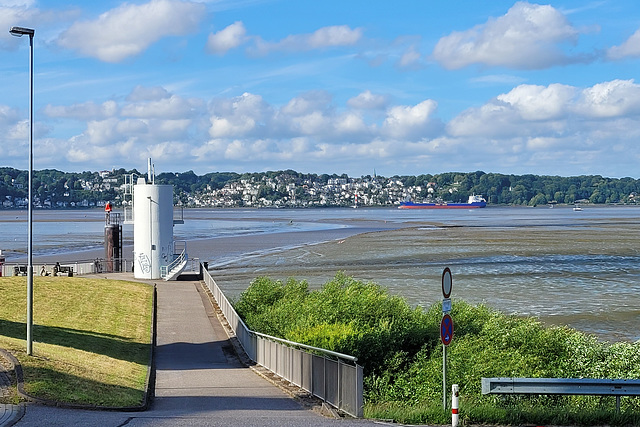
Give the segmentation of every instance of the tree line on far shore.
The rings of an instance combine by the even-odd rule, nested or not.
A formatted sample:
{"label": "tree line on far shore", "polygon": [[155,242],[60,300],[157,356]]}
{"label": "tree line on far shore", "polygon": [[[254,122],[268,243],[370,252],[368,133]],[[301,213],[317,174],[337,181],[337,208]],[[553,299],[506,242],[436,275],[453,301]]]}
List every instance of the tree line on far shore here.
{"label": "tree line on far shore", "polygon": [[[315,186],[326,188],[330,183],[338,181],[347,185],[354,185],[363,191],[376,191],[400,186],[418,198],[437,197],[456,202],[465,202],[470,194],[483,195],[489,204],[516,205],[542,205],[550,203],[638,204],[640,200],[640,179],[627,178],[609,178],[598,175],[588,175],[568,177],[526,174],[520,175],[478,172],[455,172],[385,177],[368,175],[355,178],[346,175],[302,173],[290,170],[251,173],[215,172],[199,175],[191,171],[180,173],[162,173],[156,176],[156,184],[173,184],[176,200],[182,200],[187,195],[197,195],[219,190],[235,182],[256,183],[264,191],[266,181],[271,184],[270,190],[277,194],[292,183],[298,188]],[[106,172],[64,172],[52,169],[33,171],[33,189],[35,197],[53,207],[72,202],[77,205],[86,200],[92,205],[99,201],[118,200],[125,175],[145,175],[135,170],[126,170],[121,168]],[[3,166],[0,170],[0,206],[9,207],[12,201],[28,197],[28,172]],[[336,191],[342,191],[343,186],[335,186]]]}

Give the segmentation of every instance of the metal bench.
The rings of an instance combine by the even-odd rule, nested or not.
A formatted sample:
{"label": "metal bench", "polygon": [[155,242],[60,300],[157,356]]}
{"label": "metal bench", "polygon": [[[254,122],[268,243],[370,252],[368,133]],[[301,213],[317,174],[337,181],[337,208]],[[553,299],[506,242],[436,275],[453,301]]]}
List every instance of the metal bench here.
{"label": "metal bench", "polygon": [[63,275],[67,275],[68,277],[72,277],[73,275],[73,267],[67,266],[59,266],[58,269],[57,274],[58,276]]}
{"label": "metal bench", "polygon": [[616,409],[620,411],[620,396],[640,396],[640,380],[634,379],[603,379],[571,378],[567,379],[559,378],[482,378],[482,394],[524,394],[547,395],[589,395],[616,396]]}
{"label": "metal bench", "polygon": [[18,266],[14,266],[14,276],[26,276],[28,267],[27,266],[17,265]]}

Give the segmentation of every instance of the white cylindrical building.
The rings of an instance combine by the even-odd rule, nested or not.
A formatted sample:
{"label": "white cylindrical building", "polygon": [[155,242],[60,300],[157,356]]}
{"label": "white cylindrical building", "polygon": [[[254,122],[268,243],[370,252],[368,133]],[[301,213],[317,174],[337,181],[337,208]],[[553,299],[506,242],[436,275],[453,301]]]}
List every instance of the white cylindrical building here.
{"label": "white cylindrical building", "polygon": [[140,279],[160,279],[162,267],[167,267],[173,260],[174,249],[173,236],[173,185],[158,185],[146,182],[145,178],[139,177],[133,188],[134,247],[134,277]]}

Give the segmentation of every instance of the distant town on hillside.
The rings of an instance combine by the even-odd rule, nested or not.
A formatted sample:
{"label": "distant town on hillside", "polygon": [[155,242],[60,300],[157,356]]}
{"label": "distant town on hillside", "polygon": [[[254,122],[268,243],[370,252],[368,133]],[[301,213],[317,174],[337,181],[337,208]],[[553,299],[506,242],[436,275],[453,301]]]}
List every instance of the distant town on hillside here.
{"label": "distant town on hillside", "polygon": [[[293,208],[367,206],[389,207],[398,205],[405,200],[466,202],[469,195],[482,195],[490,205],[525,205],[534,206],[550,204],[640,204],[640,180],[631,178],[608,178],[596,175],[568,177],[528,175],[509,175],[483,172],[426,174],[415,176],[398,176],[386,177],[373,174],[359,177],[350,177],[345,174],[307,174],[289,170],[251,173],[215,172],[199,175],[191,171],[180,173],[161,173],[155,177],[155,183],[174,185],[174,205],[185,207],[214,207],[218,208],[251,207],[259,208],[282,207]],[[126,181],[132,183],[131,178],[146,175],[134,170],[116,169],[108,171],[72,173],[48,169],[33,172],[33,200],[35,208],[87,208],[102,207],[108,202],[116,207],[123,206]],[[2,209],[25,209],[28,204],[28,172],[12,168],[0,168],[0,199]]]}

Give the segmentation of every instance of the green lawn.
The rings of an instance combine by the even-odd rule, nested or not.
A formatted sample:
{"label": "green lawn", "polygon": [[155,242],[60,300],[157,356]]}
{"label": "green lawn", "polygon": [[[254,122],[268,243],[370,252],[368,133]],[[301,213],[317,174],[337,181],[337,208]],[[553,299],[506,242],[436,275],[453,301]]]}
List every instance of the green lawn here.
{"label": "green lawn", "polygon": [[34,396],[63,402],[109,406],[129,406],[142,404],[150,359],[153,300],[153,287],[140,283],[79,277],[38,277],[34,278],[33,333],[33,356],[26,356],[26,277],[0,277],[0,347],[8,350],[16,356],[23,366],[25,391]]}

